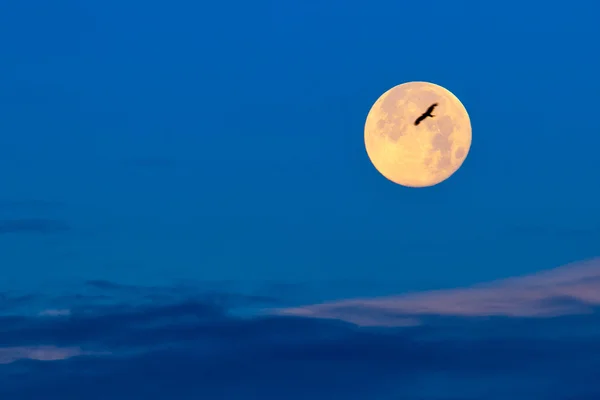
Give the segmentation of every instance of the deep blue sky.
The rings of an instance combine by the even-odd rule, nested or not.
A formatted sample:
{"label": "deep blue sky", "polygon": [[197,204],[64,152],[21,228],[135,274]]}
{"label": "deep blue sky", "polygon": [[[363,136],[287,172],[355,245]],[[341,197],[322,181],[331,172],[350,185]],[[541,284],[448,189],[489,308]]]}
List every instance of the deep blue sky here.
{"label": "deep blue sky", "polygon": [[[0,5],[0,120],[0,211],[2,219],[45,219],[26,226],[5,229],[0,238],[1,286],[19,287],[44,282],[99,278],[142,285],[175,280],[291,281],[371,280],[389,283],[392,292],[450,286],[527,273],[598,255],[600,236],[599,133],[594,114],[600,87],[598,6],[592,1],[551,2],[397,1],[273,1],[185,2],[67,0],[58,2],[8,0]],[[393,86],[411,80],[431,81],[449,89],[460,98],[471,115],[474,145],[462,169],[447,182],[429,189],[406,189],[388,182],[371,166],[364,149],[363,126],[368,109],[381,93]]]}
{"label": "deep blue sky", "polygon": [[[255,1],[0,0],[0,399],[295,400],[505,400],[596,400],[600,398],[600,257],[600,211],[600,131],[595,120],[600,92],[599,3],[592,1],[419,1],[287,0]],[[363,145],[363,122],[373,102],[387,89],[413,79],[434,82],[456,93],[471,115],[474,142],[464,166],[446,182],[428,189],[407,189],[389,182],[372,167]]]}

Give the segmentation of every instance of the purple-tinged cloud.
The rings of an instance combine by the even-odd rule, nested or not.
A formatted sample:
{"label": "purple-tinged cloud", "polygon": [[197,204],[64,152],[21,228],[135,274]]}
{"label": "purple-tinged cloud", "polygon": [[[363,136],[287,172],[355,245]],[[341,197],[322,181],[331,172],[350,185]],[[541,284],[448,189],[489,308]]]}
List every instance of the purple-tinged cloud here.
{"label": "purple-tinged cloud", "polygon": [[[166,399],[314,399],[362,399],[451,400],[535,399],[548,400],[600,398],[596,371],[600,370],[600,313],[545,318],[455,318],[417,327],[398,329],[365,329],[341,321],[273,315],[238,315],[236,308],[257,308],[267,305],[261,293],[245,294],[164,287],[145,288],[105,282],[70,288],[57,294],[5,295],[5,312],[0,314],[0,399]],[[439,292],[433,297],[492,288],[531,288],[564,294],[557,286],[571,287],[594,275],[584,268],[578,274],[574,268],[567,272],[542,275],[530,281],[526,278],[498,282],[473,288]],[[426,309],[445,310],[431,300],[432,292],[420,294],[435,305],[426,307],[409,296],[405,296],[410,314],[352,306],[348,308],[354,317],[375,325],[388,321],[390,325],[413,324],[425,318],[420,314],[414,314],[415,301]],[[550,296],[547,306],[581,304],[581,300],[569,300]],[[467,315],[481,315],[483,311],[472,310]]]}
{"label": "purple-tinged cloud", "polygon": [[41,316],[54,317],[67,316],[71,315],[71,310],[69,309],[48,309],[40,311],[38,315]]}
{"label": "purple-tinged cloud", "polygon": [[19,347],[0,347],[0,364],[8,364],[22,359],[26,359],[42,361],[51,361],[62,360],[77,356],[94,354],[92,353],[83,351],[80,347],[36,346],[21,346]]}
{"label": "purple-tinged cloud", "polygon": [[344,300],[293,308],[277,309],[275,314],[341,320],[364,326],[402,326],[419,324],[427,316],[486,317],[494,316],[515,317],[548,317],[586,313],[600,305],[600,257],[588,261],[572,264],[527,276],[510,278],[464,288],[423,292],[377,298]]}

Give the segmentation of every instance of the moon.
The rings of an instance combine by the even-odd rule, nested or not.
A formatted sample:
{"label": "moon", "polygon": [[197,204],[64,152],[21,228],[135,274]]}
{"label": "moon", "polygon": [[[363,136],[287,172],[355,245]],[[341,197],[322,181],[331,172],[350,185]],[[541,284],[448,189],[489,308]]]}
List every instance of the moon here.
{"label": "moon", "polygon": [[[472,130],[469,116],[465,108],[458,98],[445,88],[429,82],[409,82],[393,87],[380,96],[369,111],[364,128],[364,136],[366,151],[374,167],[387,179],[402,186],[413,187],[427,187],[437,185],[452,176],[462,165],[470,150],[472,138]],[[434,103],[438,104],[432,112],[433,116],[425,118],[418,126],[414,125],[415,120],[427,110]]]}

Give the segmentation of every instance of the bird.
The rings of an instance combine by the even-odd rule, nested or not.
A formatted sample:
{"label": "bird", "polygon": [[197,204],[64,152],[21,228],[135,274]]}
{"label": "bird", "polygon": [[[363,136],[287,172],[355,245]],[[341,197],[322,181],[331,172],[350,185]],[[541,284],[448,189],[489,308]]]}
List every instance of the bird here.
{"label": "bird", "polygon": [[438,104],[439,103],[433,103],[427,110],[427,111],[417,118],[414,123],[415,126],[418,126],[425,118],[430,117],[434,117],[434,115],[432,113],[434,109]]}

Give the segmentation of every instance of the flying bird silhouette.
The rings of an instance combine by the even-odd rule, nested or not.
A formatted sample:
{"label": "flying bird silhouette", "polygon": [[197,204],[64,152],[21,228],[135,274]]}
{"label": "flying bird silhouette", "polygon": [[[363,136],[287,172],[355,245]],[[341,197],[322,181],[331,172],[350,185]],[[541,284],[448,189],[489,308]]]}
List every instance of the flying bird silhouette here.
{"label": "flying bird silhouette", "polygon": [[414,123],[415,126],[419,125],[425,118],[430,117],[434,117],[434,115],[432,113],[434,109],[438,104],[439,103],[433,103],[427,110],[427,111],[417,118]]}

